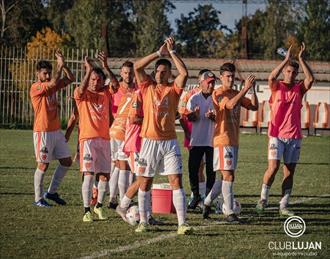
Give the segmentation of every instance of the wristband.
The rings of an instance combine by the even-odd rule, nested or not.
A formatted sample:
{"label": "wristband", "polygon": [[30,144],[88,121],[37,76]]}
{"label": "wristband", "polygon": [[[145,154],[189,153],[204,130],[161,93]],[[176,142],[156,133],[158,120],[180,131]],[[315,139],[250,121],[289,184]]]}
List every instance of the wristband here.
{"label": "wristband", "polygon": [[171,54],[176,53],[176,50],[172,50],[168,52]]}
{"label": "wristband", "polygon": [[161,57],[162,56],[160,51],[158,50],[156,53],[158,57]]}

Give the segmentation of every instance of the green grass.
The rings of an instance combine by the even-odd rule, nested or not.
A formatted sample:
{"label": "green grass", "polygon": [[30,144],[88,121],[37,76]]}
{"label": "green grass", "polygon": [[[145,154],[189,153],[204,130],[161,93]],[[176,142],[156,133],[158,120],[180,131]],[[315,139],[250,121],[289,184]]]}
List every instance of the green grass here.
{"label": "green grass", "polygon": [[[283,219],[278,217],[277,210],[272,210],[262,217],[257,216],[253,210],[259,196],[262,176],[267,164],[267,137],[263,135],[241,135],[238,168],[234,188],[235,193],[242,205],[242,217],[247,223],[240,225],[221,225],[215,220],[211,223],[202,221],[201,214],[188,213],[189,223],[197,229],[192,236],[171,236],[153,244],[123,251],[109,252],[126,245],[141,244],[147,240],[175,233],[177,221],[175,215],[156,215],[167,224],[143,235],[134,234],[134,228],[124,223],[113,210],[109,211],[110,220],[106,222],[94,222],[90,224],[83,224],[82,219],[83,213],[81,195],[81,178],[76,164],[69,170],[60,190],[61,195],[67,200],[68,205],[64,207],[56,206],[50,209],[43,209],[32,206],[33,198],[33,177],[35,166],[31,130],[0,130],[1,140],[0,173],[0,205],[1,209],[0,258],[78,258],[107,250],[107,254],[102,258],[151,258],[155,257],[180,258],[257,258],[273,257],[273,252],[268,247],[269,241],[315,241],[322,242],[322,251],[316,251],[321,258],[329,258],[330,192],[329,176],[330,137],[309,137],[304,139],[300,161],[297,166],[292,202],[303,199],[303,202],[293,204],[292,209],[305,220],[307,229],[304,235],[297,239],[289,238],[283,231]],[[272,207],[277,206],[280,196],[281,172],[279,172],[272,189],[270,201]],[[187,171],[187,152],[182,149],[184,161],[184,183],[186,192],[190,195]],[[45,187],[49,184],[56,162],[52,162],[45,178]],[[156,177],[155,182],[164,182],[164,178]],[[70,146],[73,153],[75,141],[70,141]],[[213,219],[222,217],[212,214]]]}

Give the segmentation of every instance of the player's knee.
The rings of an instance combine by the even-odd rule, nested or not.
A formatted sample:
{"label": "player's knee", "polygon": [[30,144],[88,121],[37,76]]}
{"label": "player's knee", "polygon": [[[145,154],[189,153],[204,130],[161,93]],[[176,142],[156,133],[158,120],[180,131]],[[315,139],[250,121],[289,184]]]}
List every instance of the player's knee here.
{"label": "player's knee", "polygon": [[38,163],[38,166],[37,166],[39,170],[44,171],[42,172],[46,172],[47,168],[48,170],[49,163]]}
{"label": "player's knee", "polygon": [[268,166],[268,174],[272,175],[276,174],[279,168],[279,163],[270,163]]}
{"label": "player's knee", "polygon": [[97,175],[99,175],[99,181],[109,181],[110,177],[110,174],[102,173]]}
{"label": "player's knee", "polygon": [[62,166],[69,167],[72,165],[72,161],[71,157],[67,157],[69,158],[64,158],[59,160],[59,161]]}

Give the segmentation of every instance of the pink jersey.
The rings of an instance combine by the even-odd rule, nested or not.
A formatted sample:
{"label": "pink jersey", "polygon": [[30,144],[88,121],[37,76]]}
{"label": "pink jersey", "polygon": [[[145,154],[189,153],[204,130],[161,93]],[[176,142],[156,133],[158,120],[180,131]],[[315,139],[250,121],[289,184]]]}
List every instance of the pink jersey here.
{"label": "pink jersey", "polygon": [[143,116],[143,110],[142,103],[143,105],[142,97],[140,89],[137,89],[133,95],[131,105],[128,116],[126,127],[124,144],[123,151],[128,154],[128,153],[133,152],[140,152],[141,146],[141,136],[140,136],[142,124],[133,124],[129,122],[129,118],[137,116],[137,117],[142,118]]}
{"label": "pink jersey", "polygon": [[302,138],[301,127],[301,118],[302,98],[303,96],[302,91],[302,87],[303,81],[296,83],[290,88],[284,83],[282,81],[278,81],[275,89],[272,89],[271,99],[269,100],[271,108],[271,120],[268,133],[269,136],[290,139],[298,139]]}

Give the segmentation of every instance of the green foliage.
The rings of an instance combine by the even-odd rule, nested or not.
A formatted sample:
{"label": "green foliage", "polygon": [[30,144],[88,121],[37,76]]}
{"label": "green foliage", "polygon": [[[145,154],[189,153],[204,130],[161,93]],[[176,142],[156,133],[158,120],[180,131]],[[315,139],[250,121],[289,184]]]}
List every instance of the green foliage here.
{"label": "green foliage", "polygon": [[3,44],[9,46],[23,47],[37,31],[40,31],[43,27],[48,25],[48,22],[43,12],[44,7],[41,1],[29,0],[19,0],[21,1],[13,0],[7,0],[0,3],[1,7],[6,14],[5,17],[3,12],[0,12],[1,17],[0,22],[1,34],[3,34],[3,37],[0,36],[0,45]]}
{"label": "green foliage", "polygon": [[305,15],[302,19],[302,21],[299,25],[300,40],[305,42],[307,49],[307,53],[310,59],[317,60],[322,60],[329,61],[330,59],[330,20],[330,8],[328,0],[308,0],[306,4],[304,5]]}
{"label": "green foliage", "polygon": [[138,1],[133,1],[133,10],[135,18],[134,21],[135,28],[134,37],[136,44],[136,56],[144,56],[159,49],[159,48],[164,41],[166,37],[170,36],[172,31],[165,12],[170,12],[174,7],[169,0],[153,1],[143,0]]}
{"label": "green foliage", "polygon": [[217,11],[210,3],[205,5],[200,5],[191,12],[187,16],[181,15],[180,19],[176,20],[177,26],[177,32],[176,37],[180,44],[179,48],[180,48],[184,56],[195,57],[222,57],[226,56],[226,46],[227,44],[225,35],[222,29],[227,29],[227,27],[221,24],[219,17],[220,11]]}

